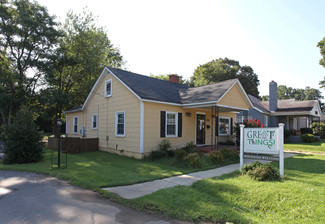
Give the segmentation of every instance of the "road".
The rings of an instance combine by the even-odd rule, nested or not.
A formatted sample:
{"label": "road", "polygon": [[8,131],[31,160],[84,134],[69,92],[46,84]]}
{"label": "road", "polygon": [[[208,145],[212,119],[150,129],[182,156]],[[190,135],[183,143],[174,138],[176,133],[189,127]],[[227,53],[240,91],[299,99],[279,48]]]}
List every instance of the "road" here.
{"label": "road", "polygon": [[0,170],[0,223],[4,224],[8,223],[13,224],[30,224],[79,223],[86,223],[97,224],[101,223],[110,224],[125,224],[181,224],[188,223],[175,220],[170,220],[156,215],[152,215],[136,211],[125,206],[114,203],[107,199],[103,198],[97,193],[74,186],[72,186],[65,182],[55,178],[33,173],[10,171],[4,171]]}

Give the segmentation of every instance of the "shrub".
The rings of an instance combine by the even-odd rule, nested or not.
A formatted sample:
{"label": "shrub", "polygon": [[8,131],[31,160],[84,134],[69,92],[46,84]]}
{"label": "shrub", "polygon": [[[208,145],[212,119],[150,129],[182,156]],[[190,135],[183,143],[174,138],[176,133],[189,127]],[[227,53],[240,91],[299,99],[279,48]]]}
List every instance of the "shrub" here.
{"label": "shrub", "polygon": [[221,148],[221,153],[223,157],[224,160],[229,160],[234,161],[232,160],[237,160],[239,159],[239,155],[237,151],[236,150],[223,148],[222,150]]}
{"label": "shrub", "polygon": [[255,180],[262,181],[270,181],[279,180],[280,178],[280,177],[277,171],[269,164],[265,164],[257,167],[253,170],[249,172],[248,171],[248,175],[255,179]]}
{"label": "shrub", "polygon": [[302,128],[300,129],[301,133],[302,134],[313,134],[313,132],[312,128]]}
{"label": "shrub", "polygon": [[169,140],[167,139],[163,139],[159,145],[159,149],[163,151],[167,151],[171,148],[171,144]]}
{"label": "shrub", "polygon": [[259,162],[257,161],[252,163],[248,165],[246,165],[244,166],[241,171],[243,173],[241,174],[246,174],[251,171],[258,167],[262,166],[263,165]]}
{"label": "shrub", "polygon": [[250,119],[245,119],[243,122],[244,126],[245,124],[246,129],[247,127],[251,128],[255,127],[253,128],[258,127],[264,127],[264,124],[260,124],[262,123],[257,119],[255,118],[254,120]]}
{"label": "shrub", "polygon": [[259,181],[268,181],[279,180],[280,178],[279,173],[269,164],[261,164],[261,163],[257,161],[249,165],[244,166],[242,170],[241,169],[242,174],[246,174],[250,176],[252,178]]}
{"label": "shrub", "polygon": [[193,142],[192,140],[191,142],[187,143],[186,142],[186,146],[184,148],[185,151],[189,153],[191,153],[196,151],[195,148],[196,146]]}
{"label": "shrub", "polygon": [[183,160],[186,155],[189,154],[184,150],[186,149],[178,149],[174,150],[174,155],[175,159],[179,161]]}
{"label": "shrub", "polygon": [[159,150],[154,150],[156,151],[152,151],[149,156],[149,159],[152,160],[152,161],[161,159],[167,157],[168,153],[167,151]]}
{"label": "shrub", "polygon": [[312,134],[319,136],[322,138],[325,138],[325,123],[323,122],[316,122],[312,123],[312,128],[313,132]]}
{"label": "shrub", "polygon": [[214,162],[212,163],[218,163],[216,164],[223,163],[224,159],[222,154],[221,151],[214,151],[209,153],[209,157],[210,161]]}
{"label": "shrub", "polygon": [[300,137],[302,141],[302,142],[311,143],[315,141],[315,136],[311,134],[301,134]]}
{"label": "shrub", "polygon": [[185,155],[184,159],[187,163],[188,167],[195,168],[199,168],[201,167],[200,158],[199,154],[195,152],[196,153],[189,153],[186,157]]}
{"label": "shrub", "polygon": [[33,113],[29,111],[28,107],[23,107],[18,110],[16,115],[13,119],[12,123],[4,128],[3,136],[2,137],[5,145],[4,150],[4,154],[5,154],[3,162],[6,163],[27,163],[36,162],[42,159],[44,154],[42,139],[43,137],[42,133],[37,130],[37,126],[34,122],[34,117]]}

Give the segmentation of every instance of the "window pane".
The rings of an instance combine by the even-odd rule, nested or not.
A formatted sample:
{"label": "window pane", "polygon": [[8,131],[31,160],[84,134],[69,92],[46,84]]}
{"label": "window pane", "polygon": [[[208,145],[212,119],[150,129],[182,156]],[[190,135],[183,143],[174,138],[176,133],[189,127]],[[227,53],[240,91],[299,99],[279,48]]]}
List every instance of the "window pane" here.
{"label": "window pane", "polygon": [[111,81],[107,82],[106,87],[106,93],[107,95],[111,95],[111,82],[109,82]]}
{"label": "window pane", "polygon": [[92,124],[93,128],[97,128],[97,117],[95,114],[93,117],[93,126]]}
{"label": "window pane", "polygon": [[229,118],[220,118],[219,121],[219,134],[224,135],[229,135]]}
{"label": "window pane", "polygon": [[167,131],[167,135],[176,135],[176,114],[167,113],[167,129],[166,127]]}
{"label": "window pane", "polygon": [[124,119],[124,113],[118,113],[117,116],[117,135],[123,135],[125,134],[124,129],[125,120]]}

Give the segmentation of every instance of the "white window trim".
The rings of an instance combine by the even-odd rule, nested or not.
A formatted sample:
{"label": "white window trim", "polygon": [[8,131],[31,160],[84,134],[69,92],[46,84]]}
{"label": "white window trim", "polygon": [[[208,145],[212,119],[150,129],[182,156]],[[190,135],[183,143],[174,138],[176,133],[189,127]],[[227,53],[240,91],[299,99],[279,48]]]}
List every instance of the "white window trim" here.
{"label": "white window trim", "polygon": [[[168,137],[178,137],[178,112],[174,112],[166,111],[165,124],[165,136]],[[167,132],[167,115],[170,114],[175,114],[175,124],[176,122],[175,129],[176,129],[175,131],[175,135],[168,135]]]}
{"label": "white window trim", "polygon": [[[219,136],[230,136],[230,130],[231,126],[230,121],[231,123],[231,117],[219,117],[218,126],[219,126],[218,129]],[[220,127],[220,119],[228,119],[229,130],[229,134],[221,134]]]}
{"label": "white window trim", "polygon": [[[92,118],[91,123],[92,121],[91,126],[93,130],[99,129],[98,128],[98,115],[96,114],[92,114]],[[94,118],[95,116],[96,118],[96,127],[93,126]]]}
{"label": "white window trim", "polygon": [[[78,116],[74,116],[73,119],[73,134],[78,134],[78,130],[79,128],[78,125],[79,126],[78,122],[79,124],[79,117]],[[75,133],[75,127],[74,129],[75,125],[77,125],[77,131]],[[77,124],[75,122],[75,118],[77,118]]]}
{"label": "white window trim", "polygon": [[[105,85],[104,96],[107,97],[111,97],[112,95],[112,79],[107,80],[105,81]],[[110,94],[107,94],[107,83],[110,83],[111,85],[111,89]]]}
{"label": "white window trim", "polygon": [[[126,121],[125,112],[123,111],[117,111],[119,112],[115,112],[115,136],[118,137],[125,137],[125,131],[126,133],[125,127]],[[118,124],[118,114],[124,114],[124,134],[120,135],[122,134],[118,134],[117,130]]]}

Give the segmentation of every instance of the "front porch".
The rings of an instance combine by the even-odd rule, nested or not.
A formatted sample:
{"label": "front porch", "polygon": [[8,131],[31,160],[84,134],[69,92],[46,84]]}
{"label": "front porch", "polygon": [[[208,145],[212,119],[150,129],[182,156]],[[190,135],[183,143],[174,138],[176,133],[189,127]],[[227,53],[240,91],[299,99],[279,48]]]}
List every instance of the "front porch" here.
{"label": "front porch", "polygon": [[210,145],[196,146],[195,149],[198,150],[203,153],[208,153],[213,151],[217,151],[225,148],[226,149],[230,149],[235,150],[239,152],[240,151],[240,147],[235,145],[230,145],[218,144],[220,145],[216,144],[218,145]]}

